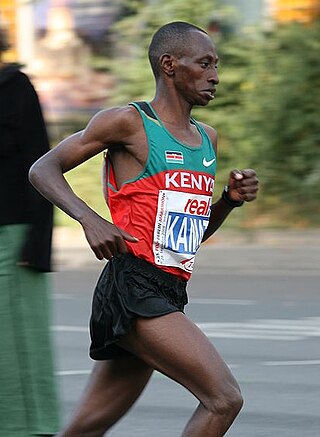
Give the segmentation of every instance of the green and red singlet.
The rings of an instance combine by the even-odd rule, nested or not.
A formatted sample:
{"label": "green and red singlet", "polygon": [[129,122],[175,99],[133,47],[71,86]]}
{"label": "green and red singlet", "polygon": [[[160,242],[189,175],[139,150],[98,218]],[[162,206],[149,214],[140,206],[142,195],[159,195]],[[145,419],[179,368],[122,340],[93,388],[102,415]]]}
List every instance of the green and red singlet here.
{"label": "green and red singlet", "polygon": [[112,166],[106,154],[106,198],[114,223],[118,226],[139,239],[138,243],[127,243],[128,249],[131,253],[184,280],[188,280],[192,272],[195,255],[200,245],[204,233],[208,225],[216,170],[216,158],[214,149],[208,136],[202,127],[192,118],[191,122],[195,125],[202,137],[202,143],[197,147],[189,146],[181,143],[166,129],[154,111],[149,103],[145,102],[131,103],[139,112],[142,118],[148,142],[148,158],[144,169],[135,179],[126,181],[121,188],[117,190]]}

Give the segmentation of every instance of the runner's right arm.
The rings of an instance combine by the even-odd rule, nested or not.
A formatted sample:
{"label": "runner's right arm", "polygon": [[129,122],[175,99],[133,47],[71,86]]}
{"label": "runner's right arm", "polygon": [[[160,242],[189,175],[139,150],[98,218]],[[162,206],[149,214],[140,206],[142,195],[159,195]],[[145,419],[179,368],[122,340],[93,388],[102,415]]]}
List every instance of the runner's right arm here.
{"label": "runner's right arm", "polygon": [[81,224],[90,246],[98,259],[109,259],[116,254],[126,252],[125,240],[133,242],[138,240],[101,217],[94,211],[81,199],[75,194],[62,174],[74,168],[109,147],[122,147],[130,136],[133,127],[126,117],[128,109],[124,108],[115,108],[102,111],[93,117],[85,129],[72,135],[59,143],[56,147],[36,161],[31,168],[29,174],[30,181],[41,194]]}

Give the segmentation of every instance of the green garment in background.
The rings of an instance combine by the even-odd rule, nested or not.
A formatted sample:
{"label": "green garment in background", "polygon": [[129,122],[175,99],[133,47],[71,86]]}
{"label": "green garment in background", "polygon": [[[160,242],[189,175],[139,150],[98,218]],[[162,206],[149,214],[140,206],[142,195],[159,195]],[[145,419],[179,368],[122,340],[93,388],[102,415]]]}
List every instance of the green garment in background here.
{"label": "green garment in background", "polygon": [[53,368],[52,343],[49,327],[50,323],[48,288],[48,274],[24,267],[20,267],[16,265],[28,225],[18,224],[0,226],[0,436],[11,437],[29,437],[44,434],[55,434],[58,430],[58,416],[57,395]]}

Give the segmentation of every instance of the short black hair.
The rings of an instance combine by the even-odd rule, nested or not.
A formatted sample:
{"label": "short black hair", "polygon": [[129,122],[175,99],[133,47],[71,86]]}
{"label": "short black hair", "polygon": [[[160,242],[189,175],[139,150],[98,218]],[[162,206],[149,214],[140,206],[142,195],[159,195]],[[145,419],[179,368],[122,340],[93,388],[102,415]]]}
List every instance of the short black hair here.
{"label": "short black hair", "polygon": [[167,24],[159,28],[155,34],[154,34],[150,44],[148,53],[149,59],[153,73],[156,79],[160,76],[160,65],[159,60],[162,54],[169,53],[178,56],[182,56],[187,48],[190,47],[190,39],[187,37],[190,32],[195,31],[199,31],[207,35],[207,32],[197,26],[186,22],[176,21]]}

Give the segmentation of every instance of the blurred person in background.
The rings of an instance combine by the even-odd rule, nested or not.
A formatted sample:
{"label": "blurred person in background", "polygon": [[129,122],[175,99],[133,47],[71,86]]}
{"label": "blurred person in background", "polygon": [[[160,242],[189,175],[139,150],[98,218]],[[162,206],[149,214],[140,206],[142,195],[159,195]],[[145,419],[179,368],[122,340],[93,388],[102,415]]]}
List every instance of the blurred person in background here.
{"label": "blurred person in background", "polygon": [[[209,238],[221,225],[231,211],[256,198],[258,183],[255,171],[251,169],[232,171],[222,197],[211,205],[216,170],[217,134],[213,128],[198,122],[190,116],[194,105],[206,106],[214,97],[219,80],[217,70],[218,56],[214,45],[206,32],[188,23],[174,22],[161,27],[154,36],[149,48],[149,58],[156,81],[156,94],[152,102],[133,102],[126,106],[104,110],[95,115],[84,130],[69,137],[34,164],[30,172],[30,179],[40,192],[82,225],[87,240],[97,258],[109,260],[100,277],[94,293],[90,324],[91,338],[90,357],[97,361],[83,397],[71,421],[59,437],[100,437],[125,414],[142,392],[155,369],[170,377],[188,389],[201,402],[182,433],[184,437],[220,437],[225,434],[242,407],[242,397],[237,382],[213,345],[199,328],[185,316],[183,309],[187,301],[186,286],[192,272],[195,254],[201,243]],[[63,174],[107,148],[105,172],[105,194],[114,223],[106,221],[75,195]]]}
{"label": "blurred person in background", "polygon": [[48,278],[46,273],[51,270],[51,249],[53,214],[53,207],[33,187],[28,180],[28,172],[30,167],[38,158],[50,149],[45,125],[37,94],[28,77],[19,70],[19,66],[15,64],[3,64],[2,53],[9,48],[5,33],[0,27],[0,333],[0,435],[4,437],[25,437],[54,435],[58,428],[58,417],[57,394],[53,367],[52,342],[49,327],[49,318]]}

